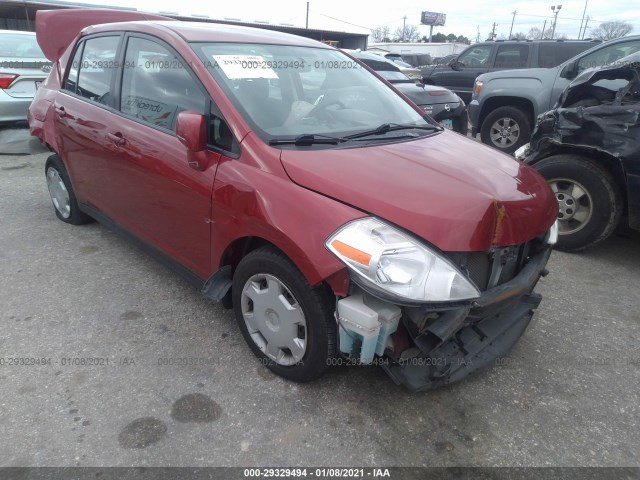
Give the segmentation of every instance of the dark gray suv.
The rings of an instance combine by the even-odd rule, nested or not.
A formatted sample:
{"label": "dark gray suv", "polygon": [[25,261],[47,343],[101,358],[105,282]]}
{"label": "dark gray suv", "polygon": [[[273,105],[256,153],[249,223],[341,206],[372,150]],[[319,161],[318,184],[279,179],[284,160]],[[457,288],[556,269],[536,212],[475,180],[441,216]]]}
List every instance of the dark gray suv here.
{"label": "dark gray suv", "polygon": [[442,86],[455,92],[468,104],[471,100],[472,89],[476,78],[482,74],[500,70],[526,68],[547,68],[554,67],[568,59],[596,45],[599,41],[591,40],[554,40],[520,41],[512,40],[477,43],[466,49],[446,65],[429,66],[421,69],[423,83]]}

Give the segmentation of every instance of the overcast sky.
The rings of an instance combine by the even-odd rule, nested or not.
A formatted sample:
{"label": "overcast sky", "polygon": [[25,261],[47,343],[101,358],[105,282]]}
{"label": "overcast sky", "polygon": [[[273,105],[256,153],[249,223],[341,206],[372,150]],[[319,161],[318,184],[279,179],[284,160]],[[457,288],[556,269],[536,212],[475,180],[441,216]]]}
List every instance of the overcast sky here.
{"label": "overcast sky", "polygon": [[[475,39],[479,28],[481,41],[486,39],[491,30],[493,22],[497,23],[496,34],[508,36],[513,17],[512,12],[517,10],[513,32],[527,32],[533,27],[542,28],[545,20],[549,23],[552,19],[551,1],[534,0],[514,3],[495,0],[455,0],[434,6],[430,1],[418,2],[414,0],[395,0],[387,2],[376,2],[356,0],[316,0],[310,2],[309,27],[363,33],[368,33],[373,28],[386,25],[393,31],[403,23],[402,17],[407,16],[407,23],[419,25],[421,11],[426,10],[447,14],[445,27],[434,27],[434,33],[453,33]],[[168,11],[187,15],[202,14],[221,19],[226,17],[251,22],[256,20],[305,26],[306,0],[262,0],[216,1],[206,2],[189,0],[81,0],[87,3],[117,6],[128,6],[151,12]],[[609,20],[623,20],[633,24],[633,33],[640,34],[640,5],[637,0],[588,0],[587,13],[591,18],[587,30]],[[556,32],[565,34],[570,38],[577,38],[585,4],[584,0],[557,0],[562,6],[557,23]],[[420,26],[421,34],[428,35],[429,27]]]}

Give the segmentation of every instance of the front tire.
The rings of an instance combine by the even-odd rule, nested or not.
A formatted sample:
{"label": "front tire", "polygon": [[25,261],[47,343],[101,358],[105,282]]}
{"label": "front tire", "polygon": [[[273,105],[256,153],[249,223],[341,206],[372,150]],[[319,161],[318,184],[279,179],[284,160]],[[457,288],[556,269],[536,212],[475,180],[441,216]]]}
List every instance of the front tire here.
{"label": "front tire", "polygon": [[45,164],[45,172],[48,188],[56,216],[63,222],[74,225],[79,225],[91,222],[91,218],[80,210],[68,173],[62,161],[58,155],[52,155],[47,160]]}
{"label": "front tire", "polygon": [[566,251],[578,251],[596,245],[609,237],[619,224],[623,208],[622,196],[614,180],[609,172],[593,160],[575,155],[555,155],[542,160],[532,166],[548,181],[559,203],[559,236],[556,248]]}
{"label": "front tire", "polygon": [[482,142],[495,148],[507,154],[511,154],[524,144],[529,141],[531,133],[531,128],[529,120],[525,112],[516,107],[507,106],[496,109],[489,113],[482,123],[481,130],[481,138]]}
{"label": "front tire", "polygon": [[242,259],[234,272],[232,293],[235,316],[245,341],[262,363],[275,373],[287,379],[297,382],[308,382],[319,378],[328,367],[336,351],[336,324],[333,314],[336,300],[326,286],[311,287],[298,269],[283,253],[273,247],[267,246],[253,251]]}

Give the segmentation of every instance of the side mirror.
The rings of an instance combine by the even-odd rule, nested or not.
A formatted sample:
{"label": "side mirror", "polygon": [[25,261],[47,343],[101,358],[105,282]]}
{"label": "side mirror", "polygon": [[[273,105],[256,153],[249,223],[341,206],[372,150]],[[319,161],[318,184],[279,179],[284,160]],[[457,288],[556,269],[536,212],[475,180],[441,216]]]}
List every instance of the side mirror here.
{"label": "side mirror", "polygon": [[560,74],[560,77],[565,78],[570,80],[573,79],[577,76],[578,70],[578,63],[577,61],[573,61],[566,65],[563,69]]}
{"label": "side mirror", "polygon": [[204,170],[208,163],[208,158],[206,154],[207,140],[207,124],[206,117],[199,113],[191,111],[183,111],[178,114],[176,122],[176,134],[180,142],[186,147],[187,151],[189,165],[196,170]]}
{"label": "side mirror", "polygon": [[461,71],[464,65],[462,63],[457,61],[457,59],[453,59],[450,63],[449,65],[453,71]]}

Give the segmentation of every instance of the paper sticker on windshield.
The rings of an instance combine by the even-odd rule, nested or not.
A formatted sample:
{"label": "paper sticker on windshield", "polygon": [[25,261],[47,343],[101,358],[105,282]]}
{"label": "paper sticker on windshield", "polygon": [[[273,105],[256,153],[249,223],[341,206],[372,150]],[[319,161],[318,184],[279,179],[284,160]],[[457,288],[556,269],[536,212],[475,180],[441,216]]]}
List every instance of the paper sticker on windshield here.
{"label": "paper sticker on windshield", "polygon": [[276,73],[269,64],[263,57],[254,55],[212,55],[213,58],[226,76],[230,79],[254,79],[258,78],[277,79],[278,77]]}

